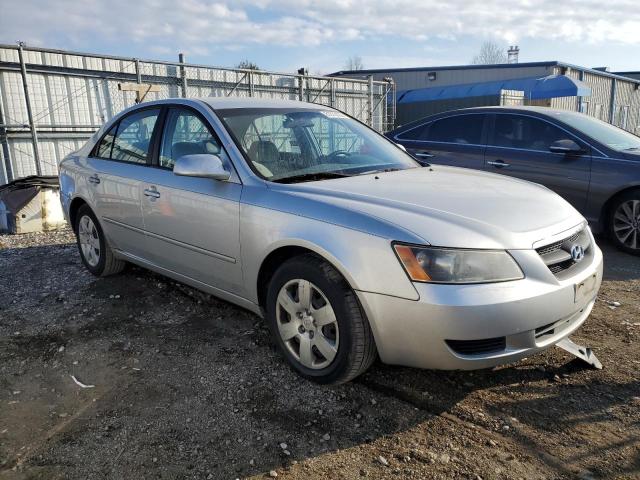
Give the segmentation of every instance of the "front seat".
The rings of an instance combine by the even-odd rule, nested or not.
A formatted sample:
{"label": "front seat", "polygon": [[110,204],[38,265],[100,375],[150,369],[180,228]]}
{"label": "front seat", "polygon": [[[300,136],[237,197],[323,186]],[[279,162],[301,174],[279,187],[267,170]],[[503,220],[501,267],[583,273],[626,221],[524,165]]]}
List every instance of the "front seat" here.
{"label": "front seat", "polygon": [[271,172],[276,173],[278,170],[278,165],[280,158],[280,152],[273,142],[266,140],[259,140],[252,143],[248,151],[248,155],[252,161],[261,164],[269,169]]}

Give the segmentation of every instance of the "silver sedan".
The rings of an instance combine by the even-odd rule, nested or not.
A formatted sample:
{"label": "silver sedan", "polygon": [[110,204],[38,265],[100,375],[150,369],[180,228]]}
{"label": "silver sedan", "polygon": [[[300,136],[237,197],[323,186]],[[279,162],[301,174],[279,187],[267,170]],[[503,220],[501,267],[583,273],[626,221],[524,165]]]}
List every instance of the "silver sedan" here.
{"label": "silver sedan", "polygon": [[210,98],[197,100],[176,99],[145,103],[124,111],[103,127],[82,149],[66,158],[60,165],[61,198],[67,219],[76,231],[81,259],[88,270],[99,277],[120,272],[129,261],[244,307],[264,317],[283,356],[304,377],[323,383],[345,382],[364,372],[378,356],[386,363],[437,369],[478,369],[511,362],[550,347],[576,330],[589,317],[602,277],[602,255],[583,217],[563,199],[542,186],[493,174],[444,166],[421,166],[396,145],[354,119],[328,107],[300,102]]}

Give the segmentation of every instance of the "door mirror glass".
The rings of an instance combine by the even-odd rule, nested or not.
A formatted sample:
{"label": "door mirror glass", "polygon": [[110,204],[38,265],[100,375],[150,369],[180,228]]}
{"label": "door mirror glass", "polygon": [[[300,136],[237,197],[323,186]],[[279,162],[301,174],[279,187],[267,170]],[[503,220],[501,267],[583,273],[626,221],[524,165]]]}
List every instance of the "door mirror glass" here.
{"label": "door mirror glass", "polygon": [[574,154],[575,155],[579,154],[584,153],[584,149],[581,147],[574,141],[570,139],[562,139],[554,142],[549,146],[549,150],[554,153]]}
{"label": "door mirror glass", "polygon": [[211,154],[192,154],[182,156],[177,159],[173,168],[173,173],[182,176],[209,178],[217,180],[226,181],[230,179],[230,172],[225,169],[221,159],[217,155]]}

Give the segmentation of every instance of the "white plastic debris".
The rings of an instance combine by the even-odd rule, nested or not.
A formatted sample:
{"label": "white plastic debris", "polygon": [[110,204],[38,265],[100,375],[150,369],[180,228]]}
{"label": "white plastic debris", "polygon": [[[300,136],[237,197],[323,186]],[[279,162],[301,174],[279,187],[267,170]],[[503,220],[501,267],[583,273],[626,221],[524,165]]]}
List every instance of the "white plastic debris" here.
{"label": "white plastic debris", "polygon": [[93,388],[96,386],[94,385],[88,385],[81,382],[73,375],[71,375],[71,379],[79,386],[82,388],[86,389],[89,388]]}

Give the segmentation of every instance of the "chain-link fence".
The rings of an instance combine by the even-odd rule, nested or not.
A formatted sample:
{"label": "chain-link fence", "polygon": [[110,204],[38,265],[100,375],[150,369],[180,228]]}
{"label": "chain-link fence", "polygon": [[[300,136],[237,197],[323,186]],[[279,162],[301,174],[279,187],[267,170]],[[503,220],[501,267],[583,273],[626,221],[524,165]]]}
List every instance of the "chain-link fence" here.
{"label": "chain-link fence", "polygon": [[185,63],[182,55],[179,62],[162,62],[20,46],[0,45],[0,184],[32,174],[56,175],[58,163],[69,153],[77,149],[105,122],[121,111],[137,102],[176,97],[217,97],[234,96],[299,100],[331,106],[359,119],[381,132],[392,130],[395,120],[395,87],[393,83],[328,77],[215,67]]}

